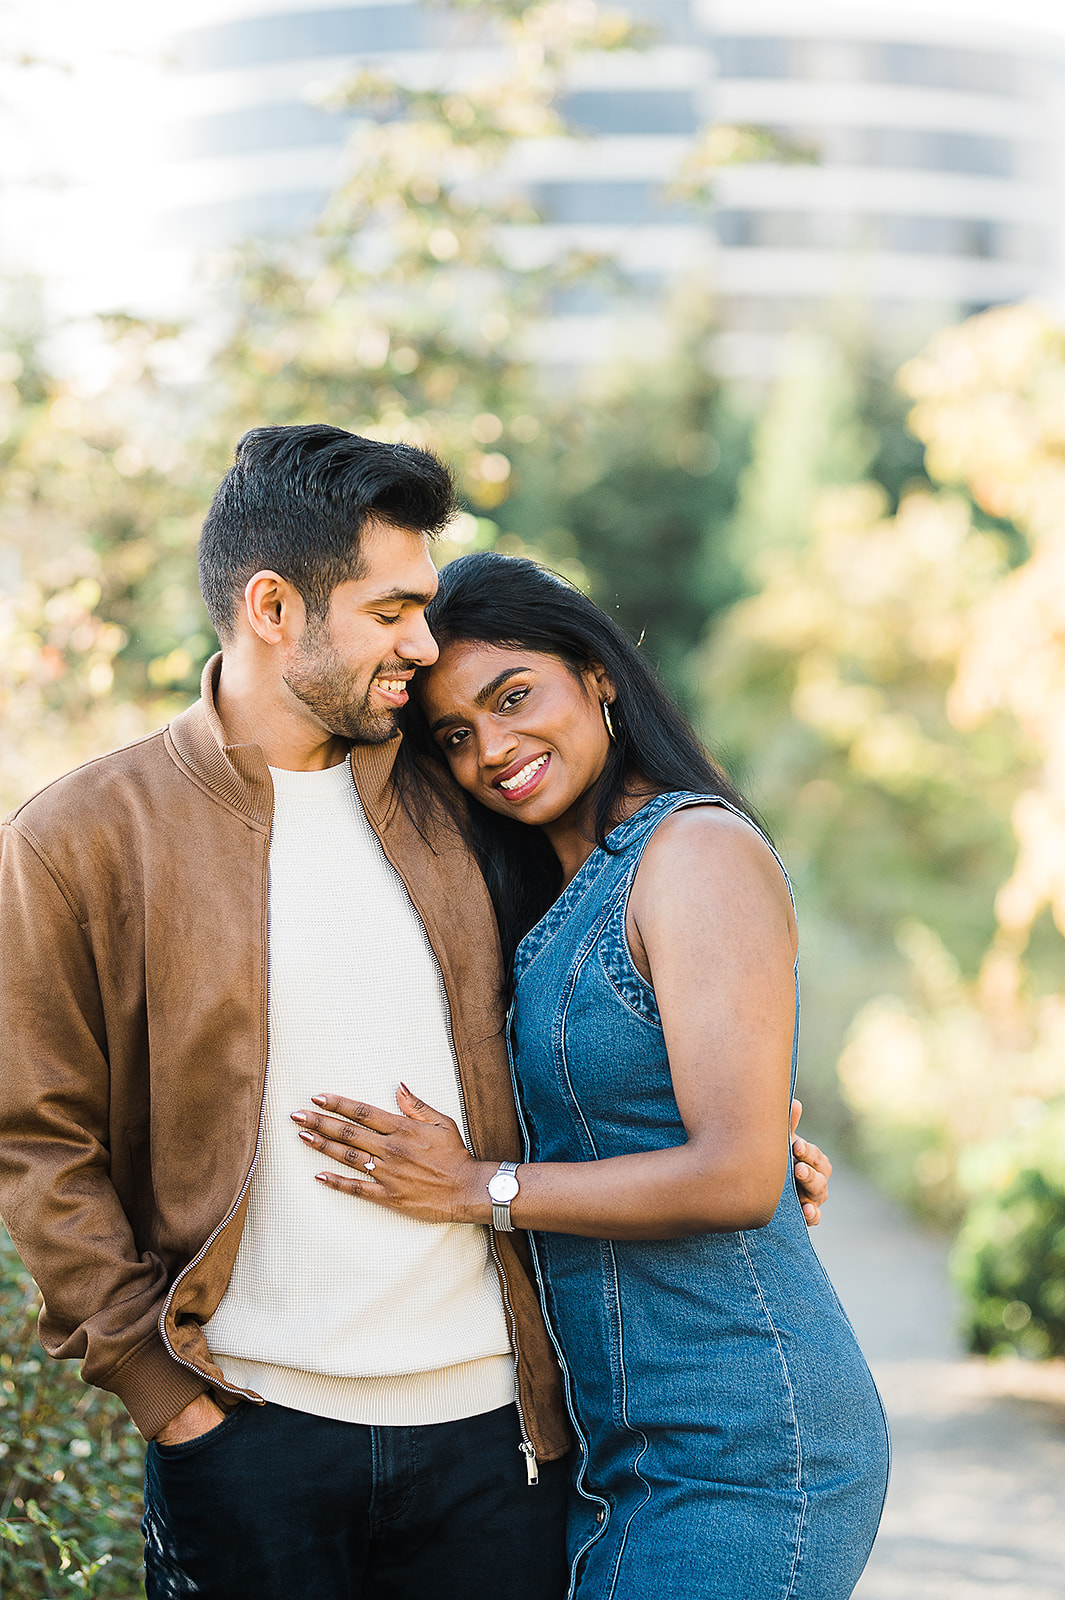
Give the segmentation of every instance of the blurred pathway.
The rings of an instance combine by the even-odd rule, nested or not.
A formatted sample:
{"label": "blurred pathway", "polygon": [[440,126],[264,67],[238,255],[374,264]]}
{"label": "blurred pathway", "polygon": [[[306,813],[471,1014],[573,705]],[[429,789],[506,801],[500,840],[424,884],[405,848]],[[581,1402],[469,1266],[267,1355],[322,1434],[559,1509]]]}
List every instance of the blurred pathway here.
{"label": "blurred pathway", "polygon": [[946,1268],[946,1244],[924,1231],[857,1177],[837,1169],[832,1181],[832,1198],[813,1239],[855,1327],[884,1397],[895,1441],[892,1483],[877,1544],[854,1598],[860,1600],[1065,1600],[1065,1364],[986,1363],[964,1357],[954,1331],[954,1303]]}

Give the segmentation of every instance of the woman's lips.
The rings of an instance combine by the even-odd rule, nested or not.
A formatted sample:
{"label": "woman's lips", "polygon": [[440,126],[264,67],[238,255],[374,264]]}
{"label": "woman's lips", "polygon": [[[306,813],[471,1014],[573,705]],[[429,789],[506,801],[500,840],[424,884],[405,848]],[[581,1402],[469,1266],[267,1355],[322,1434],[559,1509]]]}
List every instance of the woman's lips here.
{"label": "woman's lips", "polygon": [[493,787],[509,801],[514,801],[522,799],[534,790],[540,783],[550,763],[550,757],[545,753],[533,758],[508,772],[504,777],[495,781]]}

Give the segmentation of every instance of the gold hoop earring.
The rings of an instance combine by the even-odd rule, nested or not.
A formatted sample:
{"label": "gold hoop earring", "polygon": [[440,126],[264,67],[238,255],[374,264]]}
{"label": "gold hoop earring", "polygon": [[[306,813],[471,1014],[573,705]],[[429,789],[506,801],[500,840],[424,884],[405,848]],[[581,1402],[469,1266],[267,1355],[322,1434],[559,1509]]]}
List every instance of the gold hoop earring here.
{"label": "gold hoop earring", "polygon": [[605,725],[611,742],[616,742],[616,736],[610,711],[610,706],[609,702],[603,701],[601,705]]}

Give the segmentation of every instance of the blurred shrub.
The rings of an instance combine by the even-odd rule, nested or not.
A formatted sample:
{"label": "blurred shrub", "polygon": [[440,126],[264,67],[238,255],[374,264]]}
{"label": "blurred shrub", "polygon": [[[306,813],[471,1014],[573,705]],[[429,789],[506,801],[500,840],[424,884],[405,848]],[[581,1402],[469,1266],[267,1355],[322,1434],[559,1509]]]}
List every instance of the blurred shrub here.
{"label": "blurred shrub", "polygon": [[100,1600],[131,1600],[142,1591],[139,1525],[143,1463],[143,1441],[116,1398],[83,1384],[75,1362],[55,1362],[43,1355],[35,1333],[40,1297],[4,1232],[0,1229],[0,1324],[3,1328],[3,1351],[0,1355],[0,1593],[8,1600],[88,1594]]}
{"label": "blurred shrub", "polygon": [[971,1185],[987,1180],[990,1191],[974,1200],[957,1240],[952,1269],[966,1302],[965,1332],[970,1348],[978,1353],[1043,1358],[1065,1356],[1065,1106],[1059,1104],[1026,1135],[969,1152],[965,1163]]}

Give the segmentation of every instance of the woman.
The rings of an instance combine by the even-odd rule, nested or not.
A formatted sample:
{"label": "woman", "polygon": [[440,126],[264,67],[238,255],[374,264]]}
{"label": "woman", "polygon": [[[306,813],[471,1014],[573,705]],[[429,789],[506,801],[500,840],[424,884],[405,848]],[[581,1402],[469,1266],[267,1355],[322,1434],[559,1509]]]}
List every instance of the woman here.
{"label": "woman", "polygon": [[796,937],[791,895],[777,857],[720,771],[707,759],[628,639],[586,599],[532,563],[483,553],[450,564],[430,614],[441,658],[421,679],[409,745],[446,766],[470,798],[469,830],[494,898],[513,989],[508,1041],[528,1152],[514,1175],[472,1158],[455,1126],[402,1088],[398,1109],[350,1122],[352,1103],[327,1095],[315,1102],[333,1117],[302,1113],[303,1136],[325,1154],[366,1166],[367,1178],[323,1173],[322,1181],[429,1220],[458,1220],[529,1229],[546,1314],[563,1367],[580,1452],[570,1522],[571,1594],[583,1600],[786,1600],[845,1600],[872,1547],[886,1486],[889,1442],[879,1398],[846,1318],[813,1252],[788,1169],[788,1123],[797,1030]]}

